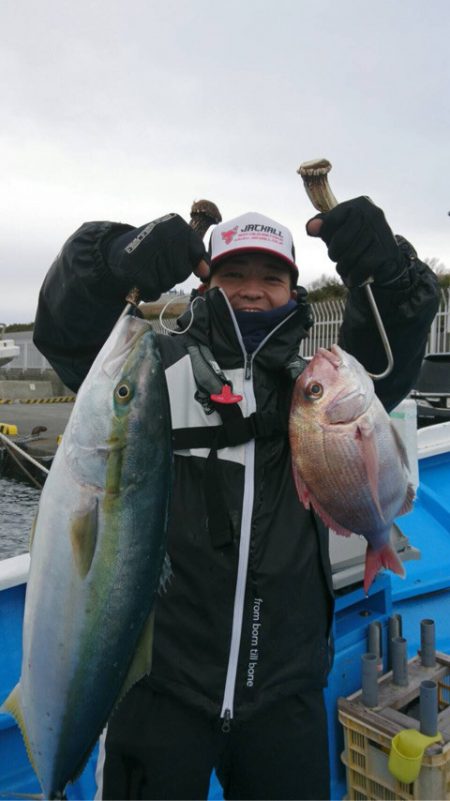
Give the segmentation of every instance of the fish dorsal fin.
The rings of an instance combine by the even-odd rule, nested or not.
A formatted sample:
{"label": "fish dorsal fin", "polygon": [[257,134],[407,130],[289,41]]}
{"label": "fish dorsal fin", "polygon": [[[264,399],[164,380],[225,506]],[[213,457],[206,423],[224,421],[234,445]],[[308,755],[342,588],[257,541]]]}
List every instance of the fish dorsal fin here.
{"label": "fish dorsal fin", "polygon": [[391,429],[395,443],[399,452],[402,463],[409,472],[410,470],[409,460],[406,449],[402,439],[392,422],[390,423]]}
{"label": "fish dorsal fin", "polygon": [[359,422],[356,431],[356,437],[360,440],[364,464],[371,494],[374,503],[381,520],[386,523],[381,506],[379,496],[379,456],[373,423],[368,416],[364,416]]}
{"label": "fish dorsal fin", "polygon": [[18,683],[0,708],[0,712],[6,712],[13,716],[18,725],[23,738],[29,760],[36,775],[39,776],[33,758],[32,750],[21,704],[20,682]]}
{"label": "fish dorsal fin", "polygon": [[117,700],[117,704],[120,702],[135,683],[151,672],[153,644],[154,620],[155,614],[153,609],[145,624],[136,648],[134,656],[127,675]]}
{"label": "fish dorsal fin", "polygon": [[86,511],[73,517],[71,522],[70,535],[73,556],[76,567],[81,578],[84,579],[89,571],[96,548],[98,528],[98,499],[94,497],[92,506]]}

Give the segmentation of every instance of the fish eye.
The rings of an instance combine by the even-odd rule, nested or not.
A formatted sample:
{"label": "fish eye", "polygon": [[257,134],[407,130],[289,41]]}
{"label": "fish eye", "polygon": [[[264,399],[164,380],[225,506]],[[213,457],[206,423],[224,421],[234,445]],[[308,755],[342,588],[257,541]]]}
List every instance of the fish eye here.
{"label": "fish eye", "polygon": [[119,403],[124,404],[128,402],[132,397],[132,390],[130,386],[127,382],[123,382],[116,387],[115,392],[115,398]]}
{"label": "fish eye", "polygon": [[306,394],[310,399],[315,400],[320,398],[323,394],[323,385],[316,381],[312,381],[307,385],[306,390]]}

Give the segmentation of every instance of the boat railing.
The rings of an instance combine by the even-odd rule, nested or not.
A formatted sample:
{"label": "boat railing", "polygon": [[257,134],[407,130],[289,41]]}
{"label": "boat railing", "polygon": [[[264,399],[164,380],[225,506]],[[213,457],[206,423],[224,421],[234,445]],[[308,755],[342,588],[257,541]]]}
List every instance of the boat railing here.
{"label": "boat railing", "polygon": [[27,582],[30,564],[30,556],[28,552],[20,555],[0,560],[0,591],[12,588],[18,586]]}

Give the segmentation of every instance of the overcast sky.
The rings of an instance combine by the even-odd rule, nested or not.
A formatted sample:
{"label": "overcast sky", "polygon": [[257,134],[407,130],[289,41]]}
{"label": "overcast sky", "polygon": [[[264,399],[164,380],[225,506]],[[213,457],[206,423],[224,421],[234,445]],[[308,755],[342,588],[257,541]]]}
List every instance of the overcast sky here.
{"label": "overcast sky", "polygon": [[302,161],[324,156],[333,163],[330,179],[335,196],[343,200],[366,193],[383,209],[394,231],[410,239],[422,257],[437,258],[450,269],[450,156],[449,54],[450,4],[447,0],[341,0],[218,0],[0,0],[0,150],[2,181],[0,224],[0,322],[28,322],[34,319],[38,293],[47,269],[66,238],[85,220],[112,219],[139,225],[172,210],[188,218],[192,201],[204,196],[218,203],[224,220],[253,209],[288,225],[294,234],[302,284],[335,271],[322,242],[306,237],[305,223],[314,213],[296,171]]}

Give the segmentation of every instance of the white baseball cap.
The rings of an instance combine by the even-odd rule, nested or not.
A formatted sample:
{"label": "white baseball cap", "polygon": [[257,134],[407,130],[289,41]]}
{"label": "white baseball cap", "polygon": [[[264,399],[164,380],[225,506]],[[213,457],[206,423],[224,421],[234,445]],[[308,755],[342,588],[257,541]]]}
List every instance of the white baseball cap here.
{"label": "white baseball cap", "polygon": [[289,265],[296,283],[298,276],[298,269],[295,263],[295,251],[291,232],[284,226],[274,220],[255,212],[249,212],[213,227],[209,245],[212,269],[223,259],[230,255],[252,251],[266,252],[279,258]]}

